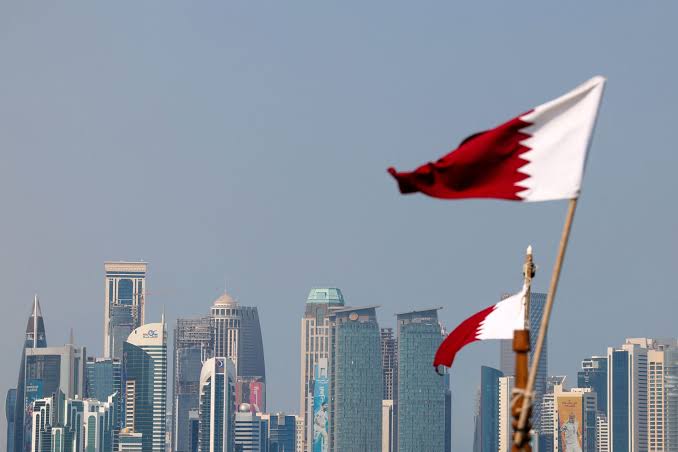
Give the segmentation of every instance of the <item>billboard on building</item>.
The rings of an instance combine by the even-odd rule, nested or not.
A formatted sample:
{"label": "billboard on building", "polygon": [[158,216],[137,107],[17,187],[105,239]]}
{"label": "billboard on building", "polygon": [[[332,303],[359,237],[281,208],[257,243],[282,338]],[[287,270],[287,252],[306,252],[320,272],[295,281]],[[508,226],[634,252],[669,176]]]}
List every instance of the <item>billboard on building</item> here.
{"label": "billboard on building", "polygon": [[253,381],[249,383],[249,402],[252,412],[260,412],[264,411],[264,384],[260,381]]}
{"label": "billboard on building", "polygon": [[583,452],[583,403],[581,397],[564,396],[557,398],[559,442],[563,446],[559,449],[563,452]]}
{"label": "billboard on building", "polygon": [[328,384],[329,386],[327,358],[321,358],[314,368],[313,414],[313,445],[312,452],[328,452]]}

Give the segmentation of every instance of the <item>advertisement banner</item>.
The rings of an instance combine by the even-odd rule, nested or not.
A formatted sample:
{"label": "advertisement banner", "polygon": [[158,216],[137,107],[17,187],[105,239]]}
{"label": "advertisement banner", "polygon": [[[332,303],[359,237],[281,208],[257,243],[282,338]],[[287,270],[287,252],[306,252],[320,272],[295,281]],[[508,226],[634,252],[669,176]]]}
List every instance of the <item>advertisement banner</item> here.
{"label": "advertisement banner", "polygon": [[252,381],[249,385],[249,402],[252,412],[261,412],[264,406],[263,402],[264,392],[264,384],[259,381]]}
{"label": "advertisement banner", "polygon": [[313,452],[328,452],[328,386],[327,359],[320,359],[319,364],[315,366],[314,371],[315,378],[314,381],[313,404]]}
{"label": "advertisement banner", "polygon": [[583,406],[581,397],[558,397],[558,423],[561,447],[560,450],[564,452],[583,452]]}

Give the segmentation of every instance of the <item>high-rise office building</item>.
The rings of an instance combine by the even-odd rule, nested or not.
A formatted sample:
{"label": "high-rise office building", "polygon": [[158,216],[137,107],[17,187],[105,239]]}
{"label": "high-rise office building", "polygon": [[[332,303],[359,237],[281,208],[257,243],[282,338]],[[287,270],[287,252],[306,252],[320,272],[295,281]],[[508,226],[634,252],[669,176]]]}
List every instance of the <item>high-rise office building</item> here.
{"label": "high-rise office building", "polygon": [[312,450],[309,446],[312,437],[313,415],[313,385],[315,380],[314,371],[319,359],[329,357],[329,314],[333,309],[342,308],[345,303],[341,291],[337,288],[313,288],[310,292],[306,301],[304,316],[301,321],[300,377],[300,414],[304,423],[304,452],[311,452]]}
{"label": "high-rise office building", "polygon": [[[532,417],[534,425],[540,425],[542,398],[546,390],[546,381],[548,377],[548,341],[546,340],[542,349],[534,390],[535,394]],[[532,292],[530,296],[530,309],[529,316],[530,338],[530,346],[529,362],[532,362],[535,348],[540,329],[542,316],[546,300],[547,294],[544,293]],[[512,339],[500,340],[500,369],[505,376],[515,376],[515,355],[512,348]]]}
{"label": "high-rise office building", "polygon": [[647,350],[634,343],[627,343],[618,348],[609,347],[607,353],[608,367],[607,400],[608,426],[610,451],[647,452],[648,437],[647,412]]}
{"label": "high-rise office building", "polygon": [[570,450],[586,452],[597,452],[596,432],[597,412],[596,394],[589,388],[574,388],[566,392],[561,385],[556,385],[554,389],[554,423],[552,427],[552,432],[558,432],[557,436],[552,434],[553,442],[553,450],[566,452]]}
{"label": "high-rise office building", "polygon": [[513,396],[512,392],[514,388],[514,376],[503,376],[498,378],[498,452],[510,452],[512,443],[512,436],[513,430],[511,424],[512,419],[511,410],[511,400]]}
{"label": "high-rise office building", "polygon": [[284,413],[278,413],[274,414],[260,414],[259,417],[266,426],[268,433],[268,452],[287,452],[296,450],[296,445],[297,417],[293,415],[288,415]]}
{"label": "high-rise office building", "polygon": [[593,356],[582,361],[581,369],[577,374],[577,386],[581,388],[590,388],[595,392],[597,396],[598,412],[605,414],[607,411],[607,356]]}
{"label": "high-rise office building", "polygon": [[[240,315],[241,319],[240,330],[240,366],[238,370],[238,376],[253,381],[257,381],[265,385],[266,379],[264,351],[260,321],[257,307],[240,306]],[[260,411],[266,411],[265,400],[264,396],[259,407]],[[242,403],[251,403],[243,399]]]}
{"label": "high-rise office building", "polygon": [[113,450],[117,452],[118,446],[118,435],[121,428],[122,419],[121,415],[122,411],[123,394],[122,387],[122,368],[120,360],[116,358],[100,358],[88,357],[86,363],[85,397],[102,401],[106,401],[112,395],[116,395],[115,399],[116,405],[115,410],[116,418],[113,427]]}
{"label": "high-rise office building", "polygon": [[228,358],[234,363],[236,375],[238,371],[240,346],[241,320],[241,312],[239,304],[228,294],[224,293],[214,302],[211,311],[212,330],[214,335],[214,356]]}
{"label": "high-rise office building", "polygon": [[381,448],[381,452],[394,452],[396,440],[395,433],[395,425],[394,404],[393,400],[382,400],[382,418],[381,416],[382,425],[381,432],[382,430]]}
{"label": "high-rise office building", "polygon": [[538,443],[538,452],[554,452],[554,447],[555,403],[555,388],[559,386],[562,387],[566,379],[566,376],[549,376],[547,380],[546,390],[542,398],[540,423],[535,430],[538,434],[532,439]]}
{"label": "high-rise office building", "polygon": [[123,344],[124,418],[124,425],[130,432],[142,434],[143,452],[165,452],[167,378],[167,336],[166,327],[163,316],[162,322],[145,324],[135,329]]}
{"label": "high-rise office building", "polygon": [[431,360],[443,339],[443,332],[437,316],[437,309],[430,309],[397,314],[397,388],[395,396],[396,411],[397,447],[398,452],[411,452],[423,450],[444,451],[446,442],[445,436],[449,429],[446,425],[446,408],[448,389],[446,387],[447,379],[431,371]]}
{"label": "high-rise office building", "polygon": [[[16,399],[14,415],[14,429],[13,433],[8,431],[8,435],[13,434],[12,444],[15,452],[23,452],[27,449],[30,449],[30,403],[36,398],[36,394],[29,392],[29,400],[26,399],[25,376],[26,350],[46,347],[47,345],[44,323],[37,294],[35,294],[25,333],[24,346],[22,350],[19,372],[16,391]],[[24,440],[25,433],[29,434]]]}
{"label": "high-rise office building", "polygon": [[235,452],[268,452],[266,423],[252,411],[251,407],[244,403],[239,406],[235,416],[234,438]]}
{"label": "high-rise office building", "polygon": [[500,429],[499,420],[499,410],[500,378],[504,376],[500,370],[486,366],[481,366],[480,388],[479,421],[479,434],[481,442],[481,452],[498,450],[499,446],[499,433]]}
{"label": "high-rise office building", "polygon": [[142,434],[133,432],[131,428],[124,428],[119,435],[119,452],[143,452],[143,447]]}
{"label": "high-rise office building", "polygon": [[296,448],[296,452],[303,452],[303,448],[304,442],[303,444],[304,432],[304,422],[301,416],[295,416],[296,420],[296,445],[295,443]]}
{"label": "high-rise office building", "polygon": [[330,315],[329,358],[328,362],[329,390],[329,451],[357,450],[379,450],[381,446],[381,414],[383,390],[383,376],[381,366],[381,346],[380,331],[376,316],[376,307],[348,307],[332,311]]}
{"label": "high-rise office building", "polygon": [[669,339],[632,338],[626,339],[626,343],[636,345],[647,351],[647,425],[648,451],[654,452],[678,451],[678,445],[676,441],[678,422],[676,415],[676,405],[678,393],[678,339]]}
{"label": "high-rise office building", "polygon": [[397,384],[397,341],[394,336],[393,328],[381,328],[381,343],[383,379],[384,392],[383,399],[386,400],[394,400],[394,389]]}
{"label": "high-rise office building", "polygon": [[235,366],[229,358],[221,357],[209,358],[202,366],[199,388],[199,429],[198,448],[199,452],[234,452],[235,442],[234,434],[235,406]]}
{"label": "high-rise office building", "polygon": [[7,425],[6,436],[6,452],[13,452],[14,450],[15,415],[17,396],[17,392],[16,388],[10,388],[7,392],[5,403],[5,410]]}
{"label": "high-rise office building", "polygon": [[134,329],[144,324],[144,309],[146,289],[146,280],[147,264],[143,262],[124,262],[105,262],[104,266],[105,274],[104,339],[104,357],[109,358],[122,358],[123,344]]}
{"label": "high-rise office building", "polygon": [[172,441],[174,452],[190,452],[190,430],[189,413],[193,410],[197,410],[199,405],[199,391],[200,373],[204,362],[213,356],[214,348],[212,323],[210,317],[191,319],[177,319],[174,331],[173,393]]}
{"label": "high-rise office building", "polygon": [[94,399],[68,398],[62,391],[58,391],[50,397],[39,399],[34,402],[34,409],[32,415],[32,441],[31,448],[32,452],[117,452],[113,445],[114,430],[116,423],[117,394],[108,397],[106,401],[101,401]]}
{"label": "high-rise office building", "polygon": [[[611,452],[609,445],[609,433],[607,416],[603,413],[599,412],[596,417],[596,452]],[[597,405],[600,407],[600,404]]]}

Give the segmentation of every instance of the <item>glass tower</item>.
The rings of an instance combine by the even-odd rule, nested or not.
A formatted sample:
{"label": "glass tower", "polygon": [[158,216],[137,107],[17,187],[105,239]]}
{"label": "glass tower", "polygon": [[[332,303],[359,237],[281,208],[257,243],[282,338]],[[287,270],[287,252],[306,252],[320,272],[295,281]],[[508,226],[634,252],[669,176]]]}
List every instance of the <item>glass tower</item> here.
{"label": "glass tower", "polygon": [[480,430],[481,448],[482,451],[494,451],[499,449],[499,379],[504,376],[500,370],[485,366],[481,367],[479,426]]}
{"label": "glass tower", "polygon": [[115,409],[116,421],[113,426],[114,450],[118,450],[118,434],[121,428],[122,398],[122,367],[119,359],[96,358],[88,357],[86,363],[85,397],[102,401],[108,400],[109,396],[115,394],[116,405]]}
{"label": "glass tower", "polygon": [[446,442],[446,410],[447,390],[445,377],[437,374],[431,367],[431,360],[443,338],[441,325],[438,320],[437,309],[397,314],[398,341],[397,374],[397,451],[402,452],[412,452],[426,450],[444,451]]}
{"label": "glass tower", "polygon": [[581,388],[591,388],[597,395],[598,413],[606,414],[607,410],[607,375],[608,365],[607,356],[593,356],[593,357],[583,360],[581,365],[581,369],[577,374],[577,386]]}
{"label": "glass tower", "polygon": [[174,331],[173,403],[172,431],[173,451],[178,452],[190,452],[190,432],[189,413],[193,410],[197,410],[199,405],[199,389],[200,373],[203,363],[212,356],[214,350],[212,324],[209,317],[192,319],[178,319]]}
{"label": "glass tower", "polygon": [[381,346],[380,331],[376,316],[376,307],[347,308],[334,310],[330,315],[329,376],[329,450],[338,452],[353,450],[376,451],[381,448],[381,412],[383,392],[383,376],[381,366]]}
{"label": "glass tower", "polygon": [[260,416],[263,424],[268,433],[268,452],[286,452],[290,451],[294,452],[296,450],[296,416],[292,415],[287,415],[283,413],[275,414],[264,414]]}
{"label": "glass tower", "polygon": [[209,358],[203,365],[200,376],[199,401],[199,421],[198,448],[199,452],[234,452],[235,440],[234,428],[235,412],[235,367],[230,359],[222,357]]}
{"label": "glass tower", "polygon": [[136,433],[141,433],[144,452],[165,452],[166,416],[167,378],[166,326],[163,318],[160,323],[152,323],[143,325],[135,329],[124,344],[124,353],[123,366],[125,427]]}
{"label": "glass tower", "polygon": [[105,262],[104,266],[105,274],[104,340],[104,357],[109,358],[121,358],[123,343],[132,331],[144,323],[144,307],[145,301],[147,264],[143,262]]}

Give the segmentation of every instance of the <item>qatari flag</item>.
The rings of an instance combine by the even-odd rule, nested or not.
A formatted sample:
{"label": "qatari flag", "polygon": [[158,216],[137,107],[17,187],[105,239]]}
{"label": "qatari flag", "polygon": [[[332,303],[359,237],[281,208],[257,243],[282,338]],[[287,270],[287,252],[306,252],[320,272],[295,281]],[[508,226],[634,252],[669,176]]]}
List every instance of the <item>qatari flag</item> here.
{"label": "qatari flag", "polygon": [[509,339],[513,337],[514,330],[523,328],[525,312],[524,298],[527,290],[524,286],[521,291],[475,314],[464,321],[446,337],[436,352],[433,364],[436,369],[441,365],[451,367],[455,357],[461,348],[474,341],[493,339]]}
{"label": "qatari flag", "polygon": [[596,76],[563,96],[539,106],[495,128],[471,136],[463,141],[458,148],[434,162],[428,163],[411,172],[399,172],[392,168],[388,170],[398,182],[402,194],[420,192],[433,197],[448,199],[471,198],[495,198],[519,201],[542,201],[577,198],[579,194],[589,144],[603,92],[605,78]]}

